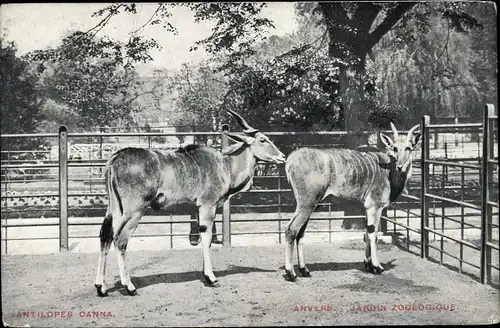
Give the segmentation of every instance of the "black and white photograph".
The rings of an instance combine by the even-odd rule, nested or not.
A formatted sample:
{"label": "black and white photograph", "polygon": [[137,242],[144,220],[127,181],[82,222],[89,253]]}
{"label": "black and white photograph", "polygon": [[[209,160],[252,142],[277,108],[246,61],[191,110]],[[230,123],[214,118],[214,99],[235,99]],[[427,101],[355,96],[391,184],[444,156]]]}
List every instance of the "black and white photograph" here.
{"label": "black and white photograph", "polygon": [[497,52],[497,4],[489,1],[346,1],[292,2],[153,2],[4,3],[0,6],[1,210],[1,319],[5,327],[134,327],[299,326],[492,325],[500,323],[500,268]]}

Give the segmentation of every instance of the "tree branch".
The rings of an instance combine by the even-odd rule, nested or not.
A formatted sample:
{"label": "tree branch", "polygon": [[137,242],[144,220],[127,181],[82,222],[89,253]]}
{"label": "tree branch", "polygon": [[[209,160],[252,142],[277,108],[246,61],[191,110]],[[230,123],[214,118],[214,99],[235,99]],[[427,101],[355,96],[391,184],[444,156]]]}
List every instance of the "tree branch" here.
{"label": "tree branch", "polygon": [[[332,29],[334,21],[337,24],[342,23],[346,24],[349,20],[347,13],[340,2],[328,3],[330,2],[320,2],[319,5],[323,13],[328,30]],[[332,31],[329,32],[332,33]]]}
{"label": "tree branch", "polygon": [[374,3],[368,2],[357,3],[357,7],[352,19],[353,21],[358,23],[362,28],[368,34],[370,28],[377,15],[378,15],[382,8],[381,6]]}
{"label": "tree branch", "polygon": [[373,48],[388,31],[392,29],[396,24],[404,15],[408,11],[418,4],[417,2],[402,2],[397,5],[397,7],[390,11],[385,18],[383,22],[379,24],[369,36],[368,41],[368,49]]}
{"label": "tree branch", "polygon": [[142,29],[150,23],[157,14],[161,8],[162,8],[163,4],[158,4],[158,5],[155,11],[147,21],[140,27],[134,31],[129,33],[130,34],[134,34],[141,30]]}
{"label": "tree branch", "polygon": [[[123,4],[121,4],[119,5],[108,13],[98,24],[86,31],[83,35],[85,35],[89,34],[93,36],[95,36],[109,21],[118,11],[119,8],[123,6]],[[95,32],[91,34],[94,30]]]}
{"label": "tree branch", "polygon": [[322,35],[315,40],[310,43],[299,46],[301,47],[291,49],[291,50],[277,56],[273,59],[276,60],[276,59],[280,60],[289,55],[296,55],[308,49],[314,44],[321,40],[320,47],[319,45],[318,50],[323,44],[325,39],[328,32],[328,28]]}

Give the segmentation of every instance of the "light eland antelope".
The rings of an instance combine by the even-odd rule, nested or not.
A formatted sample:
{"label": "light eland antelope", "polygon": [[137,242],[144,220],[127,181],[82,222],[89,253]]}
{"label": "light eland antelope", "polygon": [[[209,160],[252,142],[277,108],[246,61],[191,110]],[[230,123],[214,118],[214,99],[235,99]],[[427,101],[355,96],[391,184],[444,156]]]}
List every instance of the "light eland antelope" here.
{"label": "light eland antelope", "polygon": [[217,207],[221,206],[230,196],[250,188],[252,183],[257,160],[278,164],[285,163],[285,156],[264,134],[253,128],[237,113],[227,110],[242,127],[244,134],[236,134],[225,132],[227,136],[237,142],[219,152],[207,147],[192,145],[173,151],[165,151],[137,148],[124,148],[113,154],[106,164],[105,180],[109,201],[107,212],[100,231],[101,246],[99,255],[95,285],[99,296],[107,296],[107,288],[104,281],[106,258],[113,241],[117,252],[119,272],[121,281],[130,295],[136,295],[136,289],[131,281],[126,259],[126,250],[129,239],[137,227],[140,220],[149,206],[156,210],[181,203],[189,203],[198,207],[199,213],[199,228],[203,251],[203,273],[208,286],[217,286],[218,282],[213,272],[210,252],[212,237],[212,227]]}
{"label": "light eland antelope", "polygon": [[326,149],[300,148],[294,151],[288,156],[285,167],[286,174],[294,193],[297,205],[295,212],[288,224],[285,232],[286,238],[285,263],[285,279],[289,281],[296,281],[296,276],[293,269],[292,260],[295,242],[297,246],[298,261],[300,274],[305,277],[310,277],[310,273],[305,264],[303,248],[303,239],[306,227],[310,216],[319,201],[332,194],[336,198],[359,201],[365,206],[367,220],[364,238],[366,245],[364,265],[367,271],[377,274],[381,273],[384,269],[380,263],[376,251],[377,232],[382,210],[394,202],[405,189],[406,183],[411,178],[412,162],[412,152],[420,144],[422,134],[413,132],[420,126],[417,125],[410,129],[404,142],[398,141],[398,132],[391,121],[390,125],[394,135],[394,140],[380,132],[381,140],[386,147],[385,152],[367,152],[356,150],[337,148]]}

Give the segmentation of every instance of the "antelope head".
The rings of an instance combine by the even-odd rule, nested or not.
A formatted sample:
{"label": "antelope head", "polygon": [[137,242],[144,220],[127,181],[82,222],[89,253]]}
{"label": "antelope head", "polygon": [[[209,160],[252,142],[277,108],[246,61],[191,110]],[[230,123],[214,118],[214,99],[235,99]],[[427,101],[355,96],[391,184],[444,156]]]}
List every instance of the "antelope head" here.
{"label": "antelope head", "polygon": [[421,133],[413,133],[421,125],[416,125],[409,130],[405,141],[403,142],[399,140],[398,136],[398,132],[393,123],[391,121],[390,125],[393,132],[393,139],[385,134],[380,133],[381,142],[382,141],[386,147],[386,152],[388,156],[394,158],[398,171],[405,173],[410,173],[412,161],[412,153],[415,148],[420,144],[421,140]]}
{"label": "antelope head", "polygon": [[279,150],[269,138],[258,130],[252,127],[238,114],[228,109],[228,113],[233,116],[243,129],[243,134],[237,134],[225,132],[227,136],[237,142],[223,150],[223,154],[231,154],[241,149],[248,147],[253,155],[256,159],[277,164],[284,163],[286,158],[284,154]]}

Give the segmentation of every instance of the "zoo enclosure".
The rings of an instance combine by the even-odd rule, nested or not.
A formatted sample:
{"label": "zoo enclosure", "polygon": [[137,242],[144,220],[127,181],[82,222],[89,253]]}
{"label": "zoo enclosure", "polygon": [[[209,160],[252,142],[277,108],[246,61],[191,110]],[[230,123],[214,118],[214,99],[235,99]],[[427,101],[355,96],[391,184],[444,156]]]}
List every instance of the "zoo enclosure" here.
{"label": "zoo enclosure", "polygon": [[[499,253],[498,190],[498,117],[492,105],[486,105],[482,123],[457,124],[432,124],[428,116],[422,117],[421,130],[423,135],[420,168],[419,193],[404,198],[419,204],[419,208],[406,210],[406,219],[397,219],[395,206],[393,217],[384,217],[385,222],[392,225],[392,234],[396,243],[403,241],[404,248],[430,260],[437,262],[461,273],[474,277],[482,283],[489,283],[498,288],[499,284],[498,278],[500,257]],[[458,160],[436,157],[429,137],[434,134],[445,133],[452,131],[482,131],[481,159],[463,158]],[[396,232],[396,227],[403,229]]]}
{"label": "zoo enclosure", "polygon": [[[495,224],[492,218],[498,215],[498,204],[492,199],[498,199],[498,167],[494,153],[499,119],[494,115],[492,106],[487,106],[485,113],[485,122],[468,124],[431,124],[428,118],[424,119],[421,128],[423,133],[422,158],[414,161],[414,173],[411,182],[409,195],[402,195],[383,217],[381,229],[386,234],[391,234],[397,239],[403,236],[407,249],[417,246],[422,257],[433,258],[428,249],[438,251],[441,264],[445,255],[458,260],[460,272],[463,264],[478,268],[481,273],[481,283],[490,278],[492,269],[498,270],[498,265],[492,262],[493,254],[498,251],[498,218]],[[7,229],[13,227],[58,225],[60,249],[68,249],[68,238],[93,238],[97,236],[70,236],[67,228],[73,225],[101,225],[84,219],[79,222],[69,222],[72,208],[68,204],[68,199],[82,197],[102,197],[98,216],[103,216],[106,194],[102,191],[92,191],[92,186],[103,186],[102,169],[112,150],[105,147],[104,139],[114,138],[147,139],[145,146],[155,149],[155,138],[205,138],[212,142],[212,146],[218,148],[227,141],[226,135],[216,132],[148,133],[69,133],[63,126],[57,134],[2,135],[2,138],[52,138],[58,140],[57,160],[34,163],[28,160],[12,160],[2,161],[3,176],[2,203],[2,227],[5,232],[3,236],[6,246],[8,239]],[[222,220],[215,220],[221,226],[224,245],[230,246],[232,236],[243,234],[276,234],[281,244],[287,220],[281,214],[294,211],[293,196],[281,166],[259,164],[253,189],[235,196],[225,204],[222,210]],[[18,198],[52,197],[58,200],[56,211],[58,222],[49,223],[44,220],[34,223],[26,223],[18,219],[9,220],[8,200],[14,196],[8,193],[9,186],[8,171],[17,168],[49,169],[53,178],[58,177],[53,193],[34,193],[24,192],[14,195]],[[285,154],[298,147],[308,146],[321,147],[342,147],[342,139],[347,132],[266,132]],[[321,202],[311,220],[324,224],[318,229],[307,233],[327,233],[329,243],[336,231],[332,227],[332,222],[349,219],[365,218],[361,216],[332,215],[332,211],[340,210],[338,203],[326,200]],[[98,158],[83,159],[69,151],[70,141],[80,139],[91,138],[97,147]],[[169,224],[169,233],[143,236],[168,236],[173,248],[173,238],[188,235],[174,233],[173,225],[190,223],[190,220],[172,220],[172,213],[181,209],[159,213],[171,218],[169,220],[141,221],[141,225],[148,224]],[[70,177],[76,178],[78,174],[69,174],[74,169],[89,169],[87,179],[90,192],[71,191]],[[257,222],[277,223],[277,230],[236,232],[231,229],[234,225]],[[256,219],[230,220],[230,214],[245,210],[256,212],[270,211],[278,217]],[[471,143],[461,142],[461,151],[455,152],[457,138],[467,133],[477,134],[477,149],[467,150]],[[464,246],[479,252],[480,263],[474,263],[464,258]],[[479,246],[466,240],[467,232],[472,230],[481,232]],[[448,148],[447,143],[439,144],[437,137],[451,134],[455,145]],[[459,255],[447,251],[445,241],[452,241],[460,246]],[[457,224],[460,235],[453,234],[446,222]],[[253,197],[257,204],[243,203]],[[327,217],[317,217],[318,212],[328,213]],[[439,245],[433,244],[431,238],[438,239]],[[47,185],[57,179],[47,180]],[[473,222],[479,216],[481,222]],[[477,151],[477,157],[470,156]],[[23,183],[30,184],[25,178]],[[448,196],[451,191],[455,196]],[[482,132],[486,137],[480,138]],[[193,209],[183,209],[187,212]],[[469,183],[476,181],[476,185]]]}

